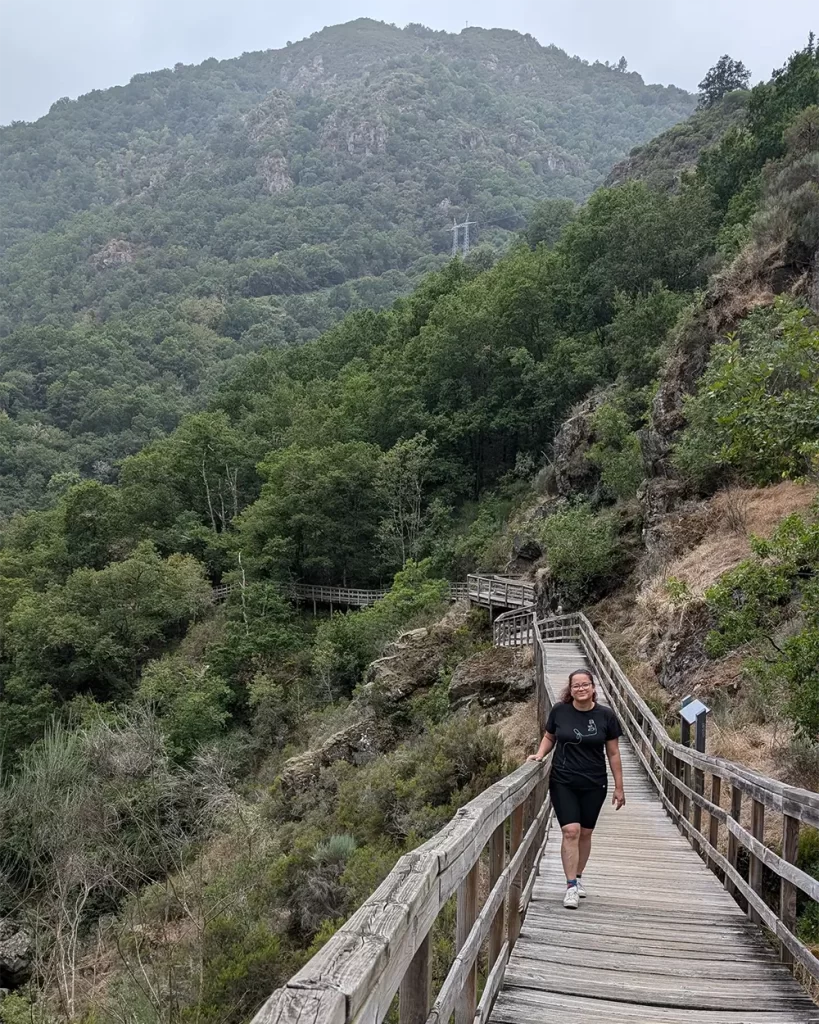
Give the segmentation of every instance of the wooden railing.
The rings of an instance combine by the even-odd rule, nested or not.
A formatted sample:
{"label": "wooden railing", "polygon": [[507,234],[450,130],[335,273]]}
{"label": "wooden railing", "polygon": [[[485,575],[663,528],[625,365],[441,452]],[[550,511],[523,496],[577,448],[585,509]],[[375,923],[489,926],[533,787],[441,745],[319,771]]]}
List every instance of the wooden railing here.
{"label": "wooden railing", "polygon": [[470,574],[467,579],[469,597],[472,602],[488,608],[522,608],[535,606],[535,589],[534,584],[493,575]]}
{"label": "wooden railing", "polygon": [[533,608],[525,608],[521,609],[512,609],[498,616],[493,625],[493,642],[495,647],[521,647],[530,646],[534,643],[535,637],[536,621]]}
{"label": "wooden railing", "polygon": [[[819,981],[819,960],[796,935],[797,891],[819,901],[819,881],[795,866],[800,824],[819,828],[819,795],[758,774],[732,762],[694,750],[672,740],[666,730],[634,688],[584,614],[572,614],[538,623],[536,662],[545,666],[546,652],[543,643],[569,639],[579,644],[619,717],[637,755],[660,796],[666,810],[708,866],[722,879],[726,888],[744,906],[751,921],[764,925],[778,942],[782,961],[791,964],[797,963],[814,979]],[[781,822],[779,853],[764,843],[766,812],[773,812]],[[778,878],[779,898],[776,910],[763,897],[765,870]],[[746,852],[748,865],[747,879],[740,871],[740,849]],[[721,838],[726,838],[726,854],[721,853]],[[703,822],[703,811],[707,816],[707,830]],[[731,808],[722,807],[723,797]],[[750,831],[742,822],[749,819]],[[723,793],[723,783],[731,794]]]}
{"label": "wooden railing", "polygon": [[[464,806],[436,836],[401,859],[376,891],[321,949],[285,986],[275,992],[254,1018],[252,1024],[350,1024],[381,1024],[398,992],[399,1024],[448,1024],[453,1012],[456,1024],[485,1024],[519,931],[539,867],[551,809],[548,794],[549,758],[541,764],[527,763]],[[452,894],[458,893],[454,961],[433,1002],[431,987],[431,933],[437,917]],[[480,1002],[477,997],[477,960],[482,947],[487,947],[487,972]],[[479,895],[488,890],[480,910]],[[487,884],[479,885],[483,873]]]}
{"label": "wooden railing", "polygon": [[[467,599],[487,607],[518,607],[525,603],[534,605],[534,586],[498,577],[470,575],[467,582],[449,582],[450,599],[454,601]],[[320,604],[342,607],[368,607],[386,596],[389,590],[301,584],[294,583],[281,586],[281,592],[294,602]],[[239,585],[230,583],[213,586],[212,597],[214,603],[224,602]]]}

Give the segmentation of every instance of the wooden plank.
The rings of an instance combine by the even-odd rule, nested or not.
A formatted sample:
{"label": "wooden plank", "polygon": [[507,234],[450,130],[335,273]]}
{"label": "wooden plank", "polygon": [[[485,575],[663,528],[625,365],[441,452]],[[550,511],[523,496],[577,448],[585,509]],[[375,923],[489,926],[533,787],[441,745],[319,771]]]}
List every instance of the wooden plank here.
{"label": "wooden plank", "polygon": [[428,932],[419,946],[401,983],[399,990],[399,1024],[424,1024],[429,1013],[431,997],[432,961],[430,954],[430,935]]}
{"label": "wooden plank", "polygon": [[288,985],[274,992],[252,1019],[251,1024],[346,1024],[346,1000],[341,992],[330,988],[293,988]]}
{"label": "wooden plank", "polygon": [[[477,905],[480,864],[478,859],[458,890],[456,928],[456,954],[462,950],[472,931],[477,915]],[[471,1024],[477,1004],[477,965],[475,959],[466,969],[462,982],[459,986],[460,991],[456,991],[455,1009],[455,1024]],[[447,1013],[445,1021],[450,1017]]]}
{"label": "wooden plank", "polygon": [[[709,841],[711,846],[719,848],[719,833],[720,817],[714,813],[714,808],[719,807],[721,798],[721,778],[716,775],[711,775],[711,788],[710,801],[712,806],[709,812]],[[713,870],[715,866],[713,861],[709,861],[709,866]]]}
{"label": "wooden plank", "polygon": [[[590,1024],[597,1021],[606,1024],[731,1024],[813,1024],[819,1020],[819,1011],[792,1011],[703,1010],[653,1006],[648,1017],[644,1005],[622,1000],[605,999],[578,993],[569,996],[551,992],[545,1000],[542,993],[525,989],[506,989],[499,994],[491,1019],[499,1024],[573,1024]],[[548,1006],[549,1017],[543,1013],[544,1002]]]}
{"label": "wooden plank", "polygon": [[[741,815],[743,791],[736,785],[732,783],[731,790],[731,804],[730,815],[733,819],[738,821]],[[728,839],[728,855],[727,859],[732,869],[736,872],[738,853],[738,841],[737,837],[734,833],[730,833]],[[737,890],[734,883],[728,875],[725,876],[725,886],[727,891],[735,896]]]}
{"label": "wooden plank", "polygon": [[[751,850],[749,868],[749,885],[761,898],[763,883],[763,860]],[[753,798],[752,804],[751,833],[754,839],[758,841],[758,845],[761,846],[764,833],[764,817],[765,805],[759,801]],[[760,917],[750,904],[748,910],[749,919],[754,923],[760,923]],[[816,889],[819,890],[819,882]]]}
{"label": "wooden plank", "polygon": [[[797,898],[796,887],[783,873],[780,884],[780,917],[783,926],[791,933],[795,933],[796,929]],[[789,864],[795,864],[798,852],[798,842],[800,823],[797,819],[788,815],[783,815],[783,824],[782,858]],[[794,962],[793,954],[783,942],[781,948],[781,957],[784,963],[790,964]]]}
{"label": "wooden plank", "polygon": [[474,1019],[476,1024],[484,1024],[488,1019],[503,980],[504,974],[509,958],[509,943],[505,941],[489,973]]}
{"label": "wooden plank", "polygon": [[[731,818],[727,823],[730,831],[752,854],[751,866],[756,861],[769,867],[778,875],[800,889],[813,900],[819,901],[819,880],[796,867],[784,857],[780,857],[773,851],[764,846],[760,839],[749,833]],[[764,828],[764,806],[759,814],[762,819],[753,828],[761,838]],[[756,892],[761,892],[761,877],[758,886],[753,886]]]}
{"label": "wooden plank", "polygon": [[[521,918],[520,911],[520,899],[522,891],[522,882],[521,873],[519,870],[512,879],[508,903],[508,916],[507,937],[510,949],[514,947],[515,942],[520,931]],[[511,817],[510,830],[510,858],[514,857],[520,847],[523,833],[523,821],[524,809],[522,803],[514,811]]]}
{"label": "wooden plank", "polygon": [[[760,980],[721,980],[717,986],[712,979],[658,977],[621,971],[617,972],[593,972],[595,998],[638,1002],[647,1007],[660,1006],[707,1010],[780,1010],[785,1009],[810,1010],[812,1004],[805,994],[799,994],[791,979],[779,983],[771,978]],[[510,958],[504,982],[508,988],[518,987],[534,989],[547,993],[575,994],[584,991],[590,980],[590,970],[566,965],[559,972],[530,960],[525,965],[519,958]]]}
{"label": "wooden plank", "polygon": [[[498,826],[492,836],[489,846],[489,885],[490,891],[494,888],[504,871],[506,854],[506,822]],[[488,949],[488,967],[490,971],[497,960],[504,942],[505,897],[494,916],[490,927]]]}

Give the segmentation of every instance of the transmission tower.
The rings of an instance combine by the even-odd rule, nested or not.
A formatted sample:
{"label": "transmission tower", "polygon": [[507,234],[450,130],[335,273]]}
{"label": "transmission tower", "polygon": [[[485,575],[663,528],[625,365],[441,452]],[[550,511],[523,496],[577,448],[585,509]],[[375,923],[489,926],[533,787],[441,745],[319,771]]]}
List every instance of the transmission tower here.
{"label": "transmission tower", "polygon": [[453,234],[453,239],[452,256],[457,254],[460,242],[460,232],[463,228],[463,237],[462,252],[464,256],[467,256],[470,250],[469,228],[477,223],[469,220],[468,213],[465,221],[459,224],[455,218],[453,218],[453,227],[450,229]]}

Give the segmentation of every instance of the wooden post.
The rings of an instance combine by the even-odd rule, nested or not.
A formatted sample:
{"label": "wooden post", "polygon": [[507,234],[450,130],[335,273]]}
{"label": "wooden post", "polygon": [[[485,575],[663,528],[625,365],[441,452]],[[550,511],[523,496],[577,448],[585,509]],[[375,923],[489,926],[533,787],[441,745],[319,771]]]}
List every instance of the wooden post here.
{"label": "wooden post", "polygon": [[399,1024],[425,1024],[430,1008],[431,1000],[432,960],[430,954],[430,932],[422,941],[405,974],[399,989]]}
{"label": "wooden post", "polygon": [[[468,937],[476,921],[480,860],[480,856],[459,887],[457,895],[456,944],[456,953],[461,949]],[[468,974],[462,991],[459,995],[455,1008],[455,1024],[472,1024],[477,1004],[477,960]]]}
{"label": "wooden post", "polygon": [[[664,779],[663,784],[665,796],[672,806],[676,806],[673,784],[669,776],[669,774],[664,774]],[[672,754],[668,749],[664,749],[662,758],[664,767],[667,773],[671,773],[672,769]]]}
{"label": "wooden post", "polygon": [[[761,897],[763,886],[763,862],[751,851],[749,865],[749,882],[751,889]],[[753,798],[752,807],[751,834],[762,843],[764,836],[764,814],[765,808],[763,803]],[[758,913],[749,905],[748,910],[749,919],[754,923],[760,923],[761,919]]]}
{"label": "wooden post", "polygon": [[[796,915],[797,889],[794,884],[782,878],[780,882],[780,918],[784,926],[793,934],[796,929]],[[795,864],[797,859],[800,822],[798,818],[785,814],[783,820],[782,858],[790,864]],[[780,957],[783,963],[792,964],[794,957],[784,944],[780,944]]]}
{"label": "wooden post", "polygon": [[[739,822],[741,816],[742,800],[743,794],[741,789],[737,785],[731,784],[731,799],[730,816]],[[732,867],[737,869],[738,845],[738,840],[733,834],[729,832],[728,837],[728,847],[727,858]],[[726,874],[725,883],[725,887],[730,894],[735,896],[737,892],[736,886],[730,880]]]}
{"label": "wooden post", "polygon": [[[495,829],[489,844],[489,890],[491,891],[503,872],[505,865],[505,821]],[[504,941],[504,920],[505,903],[502,903],[490,927],[488,953],[487,973],[492,969],[498,957]]]}
{"label": "wooden post", "polygon": [[[695,730],[695,749],[701,753],[705,753],[706,739],[706,724],[707,712],[703,710],[697,716]],[[700,796],[704,795],[704,774],[701,769],[693,768],[693,790]],[[693,824],[698,833],[702,833],[702,808],[696,803],[693,808]],[[698,846],[698,852],[702,853],[702,847]]]}
{"label": "wooden post", "polygon": [[[681,744],[687,748],[690,748],[691,742],[691,734],[690,725],[684,717],[681,717]],[[690,789],[690,767],[686,762],[678,760],[678,776]],[[688,797],[680,793],[680,807],[683,817],[688,821],[690,816],[690,801]]]}
{"label": "wooden post", "polygon": [[[511,881],[508,904],[508,921],[507,934],[510,952],[520,932],[520,902],[522,891],[522,872],[518,872]],[[509,858],[512,859],[519,848],[523,837],[523,824],[524,808],[522,803],[513,810],[511,817]]]}
{"label": "wooden post", "polygon": [[[718,849],[719,841],[719,820],[715,815],[710,815],[709,828],[709,843],[716,849]],[[711,787],[710,798],[712,803],[717,806],[720,806],[721,794],[721,778],[714,774],[711,777]],[[714,863],[710,866],[714,871]]]}

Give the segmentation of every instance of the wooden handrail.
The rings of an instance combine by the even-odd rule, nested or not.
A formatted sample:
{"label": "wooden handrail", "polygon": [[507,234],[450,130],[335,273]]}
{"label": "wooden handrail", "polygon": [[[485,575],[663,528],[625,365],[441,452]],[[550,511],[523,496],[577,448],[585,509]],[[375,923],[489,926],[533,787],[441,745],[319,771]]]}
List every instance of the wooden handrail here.
{"label": "wooden handrail", "polygon": [[[389,1011],[395,992],[399,992],[399,1024],[446,1024],[454,1010],[457,1020],[485,1022],[518,931],[524,894],[537,873],[551,810],[547,789],[551,758],[541,763],[527,763],[465,805],[437,835],[412,852],[401,857],[386,879],[327,943],[286,985],[274,993],[253,1019],[252,1024],[348,1024],[353,1021],[380,1024]],[[458,945],[454,962],[433,1003],[429,1005],[430,932],[447,899],[458,891]],[[475,970],[479,951],[487,938],[495,959],[488,964],[488,978],[480,1004],[476,1005]],[[481,856],[488,845],[491,886],[479,913],[476,904]],[[502,931],[505,906],[507,911],[506,937],[501,944]],[[509,831],[509,852],[506,864],[506,827]]]}
{"label": "wooden handrail", "polygon": [[531,646],[534,642],[534,631],[536,627],[536,621],[533,607],[513,608],[499,615],[493,625],[493,642],[495,647],[518,647]]}
{"label": "wooden handrail", "polygon": [[[800,823],[819,828],[819,794],[788,785],[721,758],[699,752],[672,740],[663,726],[633,686],[585,615],[578,613],[552,618],[536,625],[536,665],[547,658],[545,641],[570,640],[578,642],[614,707],[638,757],[659,794],[663,806],[712,871],[721,876],[727,889],[739,900],[744,900],[750,920],[765,925],[780,944],[781,959],[790,965],[797,961],[813,979],[819,980],[819,960],[795,935],[797,889],[813,900],[819,899],[819,882],[795,866]],[[766,807],[782,815],[782,850],[780,855],[764,845],[762,835]],[[774,911],[764,900],[762,888],[763,866],[780,878],[779,912]],[[723,781],[731,787],[731,808],[729,812],[719,805]],[[738,869],[739,849],[746,849],[750,861],[747,880]],[[751,800],[751,831],[742,825],[743,798]],[[719,849],[720,827],[727,832],[727,857]],[[704,795],[706,776],[711,778],[711,800]],[[707,834],[702,825],[702,811],[709,817]]]}
{"label": "wooden handrail", "polygon": [[[518,607],[526,603],[534,605],[534,586],[491,577],[470,577],[464,582],[449,582],[449,599],[455,601],[474,597],[475,601],[489,607]],[[280,586],[281,593],[296,602],[312,602],[350,607],[367,607],[382,599],[389,593],[388,589],[374,589],[293,583]],[[212,588],[212,599],[215,604],[226,600],[239,584],[223,583]],[[472,579],[479,581],[476,585]]]}

